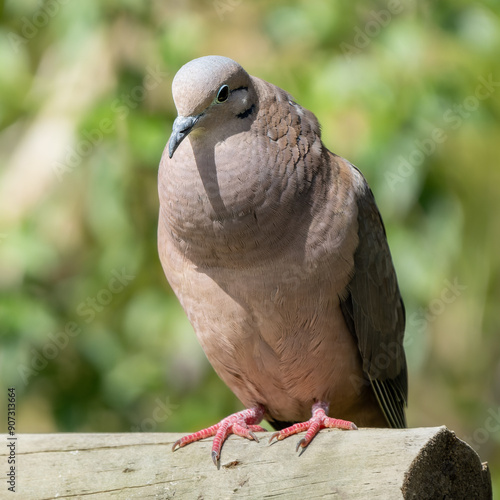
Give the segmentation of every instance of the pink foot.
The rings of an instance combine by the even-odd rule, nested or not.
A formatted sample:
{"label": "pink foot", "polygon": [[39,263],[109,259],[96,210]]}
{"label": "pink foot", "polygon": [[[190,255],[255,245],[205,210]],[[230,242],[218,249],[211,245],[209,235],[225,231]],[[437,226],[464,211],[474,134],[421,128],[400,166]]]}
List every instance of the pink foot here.
{"label": "pink foot", "polygon": [[172,448],[172,452],[188,444],[202,439],[208,437],[215,436],[213,441],[212,452],[212,458],[216,466],[220,468],[220,455],[221,447],[230,433],[252,440],[259,441],[254,432],[266,431],[267,430],[256,424],[260,423],[264,415],[264,407],[258,406],[235,413],[225,418],[218,423],[210,427],[189,435],[183,437],[175,442]]}
{"label": "pink foot", "polygon": [[353,422],[328,417],[326,414],[329,408],[329,405],[321,401],[317,401],[312,408],[312,418],[305,422],[298,423],[274,433],[270,438],[269,443],[275,438],[278,440],[282,440],[294,434],[307,430],[305,437],[300,440],[297,445],[296,451],[301,447],[305,449],[319,431],[319,430],[325,428],[336,428],[348,430],[357,430],[357,426]]}

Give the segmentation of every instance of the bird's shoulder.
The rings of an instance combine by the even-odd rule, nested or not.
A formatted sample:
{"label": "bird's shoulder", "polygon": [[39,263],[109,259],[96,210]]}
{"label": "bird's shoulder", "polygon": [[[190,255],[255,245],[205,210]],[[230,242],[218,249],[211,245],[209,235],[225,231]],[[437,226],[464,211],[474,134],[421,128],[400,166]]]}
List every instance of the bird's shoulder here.
{"label": "bird's shoulder", "polygon": [[266,135],[273,141],[286,140],[289,147],[297,146],[300,141],[303,145],[311,144],[322,137],[319,123],[314,113],[297,103],[291,94],[277,86],[256,77],[252,77],[257,96],[258,108],[256,124],[257,130],[260,134],[264,130]]}

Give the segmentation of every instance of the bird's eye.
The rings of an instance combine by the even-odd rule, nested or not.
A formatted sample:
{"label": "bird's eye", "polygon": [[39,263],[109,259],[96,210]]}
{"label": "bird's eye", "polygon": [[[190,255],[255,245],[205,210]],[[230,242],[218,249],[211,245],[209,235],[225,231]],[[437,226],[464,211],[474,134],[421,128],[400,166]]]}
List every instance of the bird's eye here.
{"label": "bird's eye", "polygon": [[229,96],[229,89],[228,85],[222,85],[219,90],[217,94],[216,101],[219,103],[226,101]]}

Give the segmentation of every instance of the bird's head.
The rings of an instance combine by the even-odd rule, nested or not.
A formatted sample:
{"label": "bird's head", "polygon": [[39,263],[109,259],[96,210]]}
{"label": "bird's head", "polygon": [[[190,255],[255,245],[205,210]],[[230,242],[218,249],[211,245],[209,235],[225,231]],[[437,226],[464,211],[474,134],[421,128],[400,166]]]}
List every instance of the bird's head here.
{"label": "bird's head", "polygon": [[168,145],[168,154],[171,159],[179,144],[191,133],[202,132],[207,129],[216,127],[220,124],[227,124],[229,130],[237,129],[237,122],[232,124],[231,120],[241,120],[247,118],[254,110],[255,94],[250,76],[238,63],[226,57],[218,56],[205,56],[191,61],[184,65],[175,75],[172,85],[172,92],[178,115],[174,122]]}

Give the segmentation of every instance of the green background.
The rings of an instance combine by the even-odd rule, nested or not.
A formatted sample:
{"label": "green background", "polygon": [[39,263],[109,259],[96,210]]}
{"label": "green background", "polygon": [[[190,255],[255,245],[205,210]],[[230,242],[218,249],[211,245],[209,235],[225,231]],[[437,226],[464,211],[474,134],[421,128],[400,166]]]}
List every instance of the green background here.
{"label": "green background", "polygon": [[[356,164],[369,180],[384,218],[407,312],[406,347],[410,371],[409,426],[447,426],[470,443],[491,466],[497,495],[500,491],[500,350],[499,323],[500,281],[500,146],[500,4],[496,1],[401,1],[361,2],[232,0],[183,2],[179,1],[1,1],[0,54],[0,388],[16,387],[18,406],[17,432],[74,432],[191,431],[212,424],[242,406],[213,372],[163,274],[156,251],[157,166],[176,114],[169,89],[175,72],[190,59],[209,54],[227,55],[241,63],[248,72],[281,86],[318,116],[326,146]],[[6,411],[1,409],[0,420],[4,432]]]}

